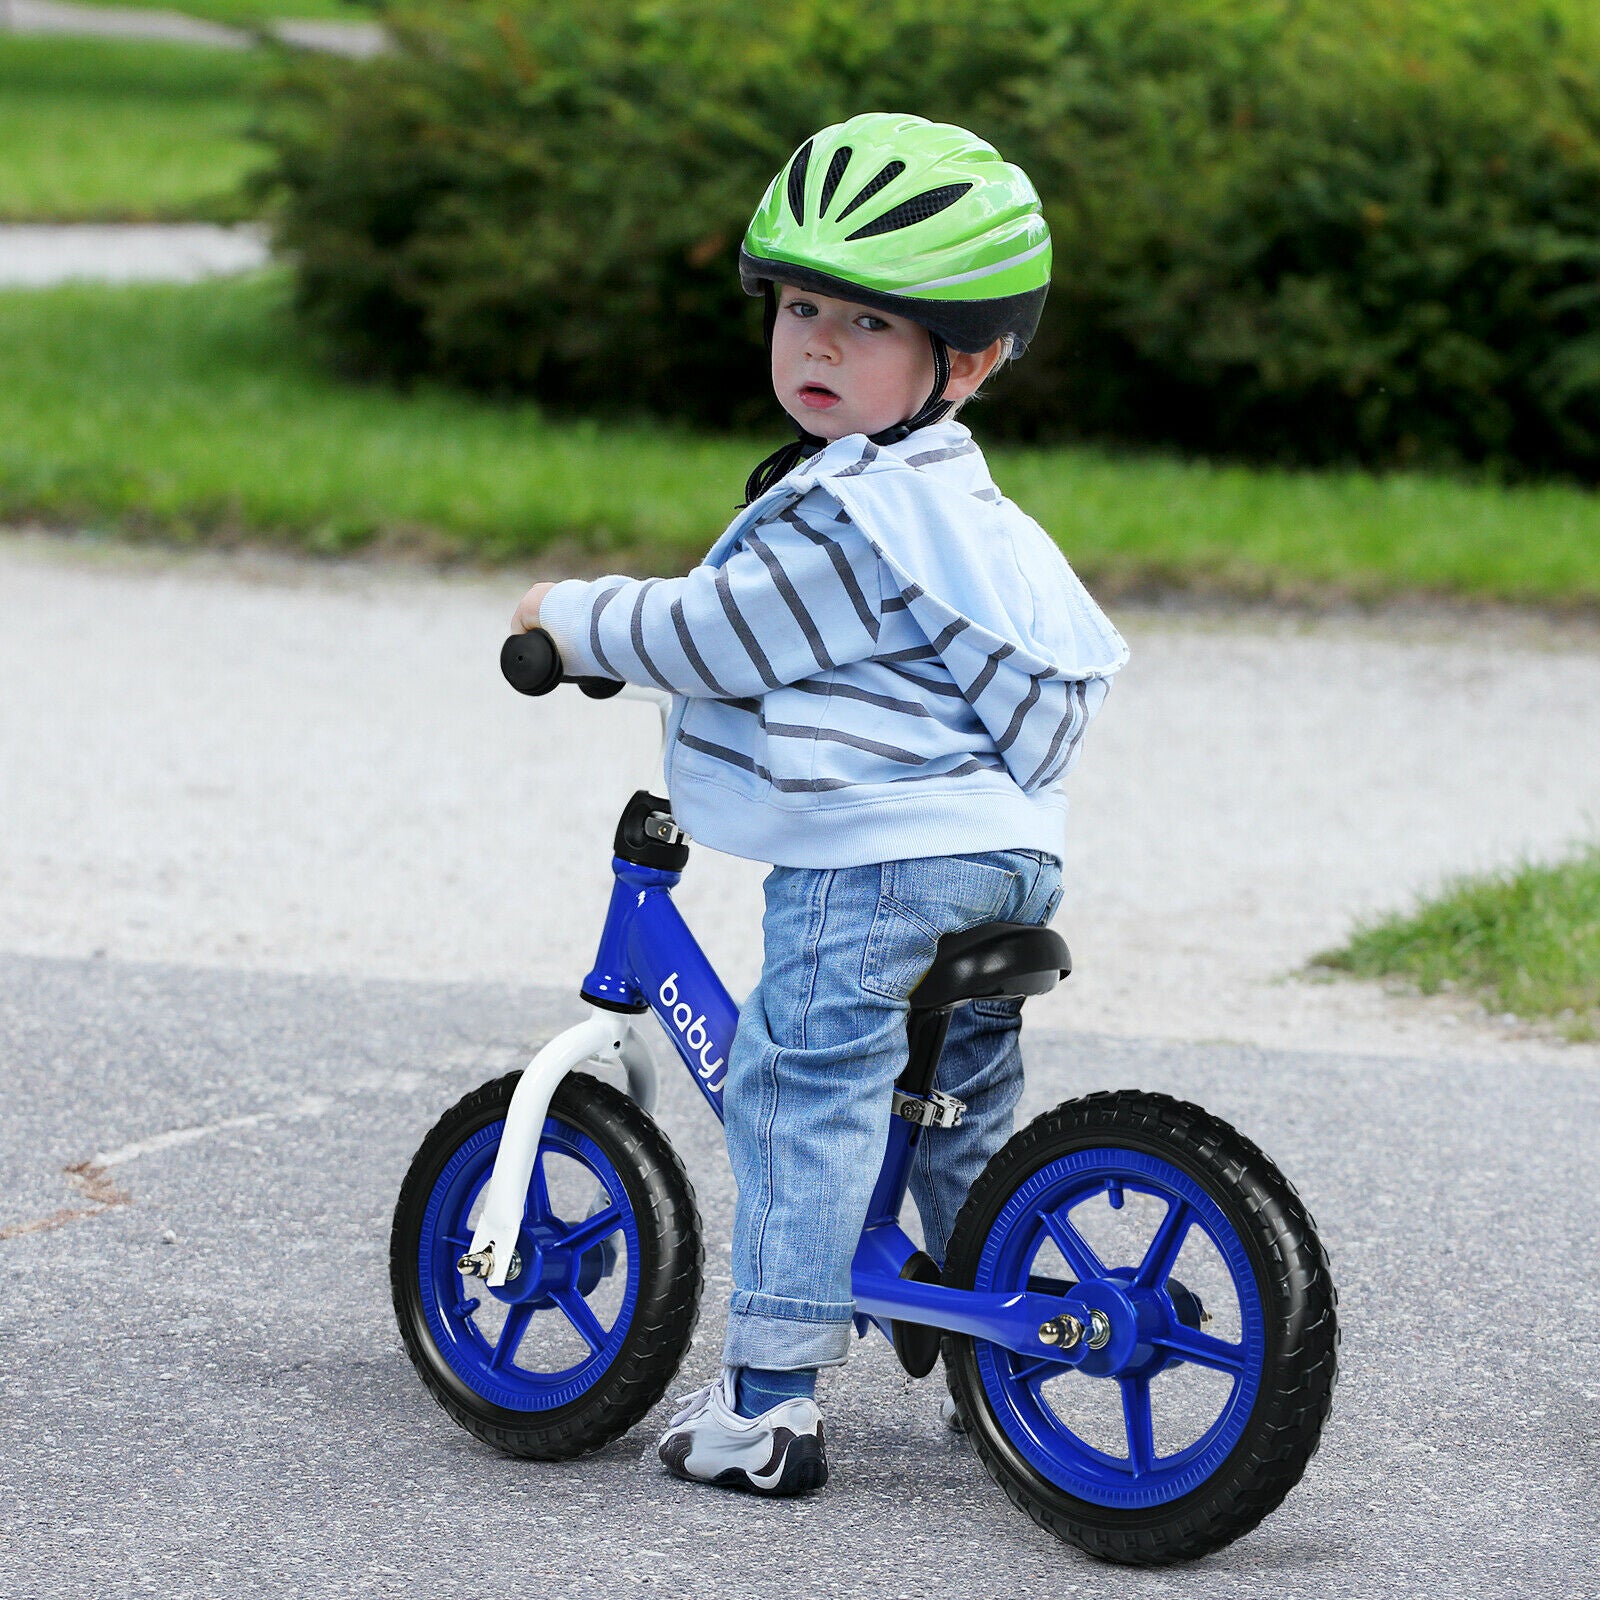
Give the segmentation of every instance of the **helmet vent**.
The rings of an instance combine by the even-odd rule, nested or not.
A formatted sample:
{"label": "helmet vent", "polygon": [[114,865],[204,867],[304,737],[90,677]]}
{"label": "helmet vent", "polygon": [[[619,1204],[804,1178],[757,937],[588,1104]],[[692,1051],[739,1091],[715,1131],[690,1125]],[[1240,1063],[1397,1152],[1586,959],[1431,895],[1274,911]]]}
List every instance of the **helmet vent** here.
{"label": "helmet vent", "polygon": [[951,206],[974,186],[970,183],[958,183],[931,189],[896,206],[848,235],[848,240],[852,241],[883,234],[905,228],[932,217]]}
{"label": "helmet vent", "polygon": [[891,160],[863,188],[839,214],[835,220],[841,222],[860,206],[875,195],[902,173],[905,169],[905,163],[898,160]]}
{"label": "helmet vent", "polygon": [[832,158],[825,177],[820,199],[819,216],[825,216],[830,202],[847,167],[853,153],[851,147],[845,146],[837,150]]}
{"label": "helmet vent", "polygon": [[797,225],[804,226],[804,194],[807,171],[814,141],[809,139],[795,155],[790,166],[787,184],[788,203]]}

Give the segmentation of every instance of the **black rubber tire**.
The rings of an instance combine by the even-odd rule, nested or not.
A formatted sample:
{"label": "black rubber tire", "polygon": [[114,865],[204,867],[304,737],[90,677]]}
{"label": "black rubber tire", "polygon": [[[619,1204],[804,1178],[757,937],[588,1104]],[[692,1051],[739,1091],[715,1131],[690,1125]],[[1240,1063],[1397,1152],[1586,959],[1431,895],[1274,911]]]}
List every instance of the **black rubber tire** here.
{"label": "black rubber tire", "polygon": [[1244,1535],[1276,1508],[1300,1479],[1319,1442],[1337,1378],[1337,1294],[1315,1224],[1289,1182],[1265,1154],[1227,1123],[1192,1104],[1157,1094],[1123,1090],[1065,1102],[1020,1131],[995,1155],[974,1185],[952,1231],[943,1282],[971,1289],[983,1244],[998,1214],[1018,1187],[1045,1165],[1081,1149],[1112,1145],[1156,1155],[1194,1178],[1218,1204],[1245,1245],[1266,1315],[1267,1349],[1260,1389],[1243,1434],[1222,1465],[1190,1493],[1160,1506],[1135,1510],[1108,1508],[1068,1494],[1043,1477],[1005,1435],[980,1379],[972,1337],[947,1334],[942,1344],[948,1384],[981,1460],[1014,1504],[1048,1532],[1100,1559],[1137,1566],[1159,1566],[1200,1557]]}
{"label": "black rubber tire", "polygon": [[588,1390],[562,1408],[519,1412],[491,1403],[465,1384],[441,1355],[426,1321],[416,1272],[424,1210],[441,1173],[462,1143],[487,1125],[504,1118],[520,1073],[513,1073],[474,1090],[444,1114],[422,1142],[402,1183],[391,1232],[390,1269],[393,1301],[401,1337],[411,1361],[434,1398],[465,1430],[510,1456],[557,1461],[592,1452],[628,1430],[650,1411],[672,1382],[688,1349],[698,1314],[703,1272],[701,1228],[692,1187],[677,1155],[653,1119],[635,1101],[588,1074],[569,1073],[553,1095],[549,1116],[583,1132],[599,1146],[620,1176],[639,1231],[639,1289],[631,1326],[609,1368]]}

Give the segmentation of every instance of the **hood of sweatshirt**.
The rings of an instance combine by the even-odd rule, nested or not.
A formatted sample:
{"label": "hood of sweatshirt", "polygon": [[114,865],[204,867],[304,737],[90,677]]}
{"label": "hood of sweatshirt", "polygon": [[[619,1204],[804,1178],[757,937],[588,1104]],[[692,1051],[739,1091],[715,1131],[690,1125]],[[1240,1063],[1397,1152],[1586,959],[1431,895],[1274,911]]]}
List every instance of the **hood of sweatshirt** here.
{"label": "hood of sweatshirt", "polygon": [[[826,493],[868,540],[897,583],[909,610],[989,734],[1018,784],[1029,793],[1054,766],[1056,742],[1085,680],[1108,679],[1127,662],[1128,648],[1043,528],[996,489],[981,452],[963,424],[945,420],[890,446],[876,446],[859,434],[838,440],[799,466],[749,509],[765,515],[772,497]],[[747,521],[740,517],[729,531],[735,538]]]}

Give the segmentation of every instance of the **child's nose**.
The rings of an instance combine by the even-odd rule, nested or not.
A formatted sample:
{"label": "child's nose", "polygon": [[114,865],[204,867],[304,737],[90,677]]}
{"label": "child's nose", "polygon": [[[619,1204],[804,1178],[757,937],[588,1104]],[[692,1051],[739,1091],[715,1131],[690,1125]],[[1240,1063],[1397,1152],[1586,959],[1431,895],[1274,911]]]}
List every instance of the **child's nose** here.
{"label": "child's nose", "polygon": [[814,356],[822,359],[837,360],[840,346],[836,331],[819,318],[807,329],[806,352],[808,356]]}

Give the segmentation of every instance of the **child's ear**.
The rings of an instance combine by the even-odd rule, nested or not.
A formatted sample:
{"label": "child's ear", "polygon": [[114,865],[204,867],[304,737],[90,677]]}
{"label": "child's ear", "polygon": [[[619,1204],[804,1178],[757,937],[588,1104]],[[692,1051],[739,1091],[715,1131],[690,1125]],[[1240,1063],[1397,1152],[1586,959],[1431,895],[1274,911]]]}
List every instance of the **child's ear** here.
{"label": "child's ear", "polygon": [[1006,343],[1002,338],[980,352],[967,352],[953,349],[949,351],[950,376],[942,398],[954,402],[965,400],[978,389],[990,374],[1000,359]]}

